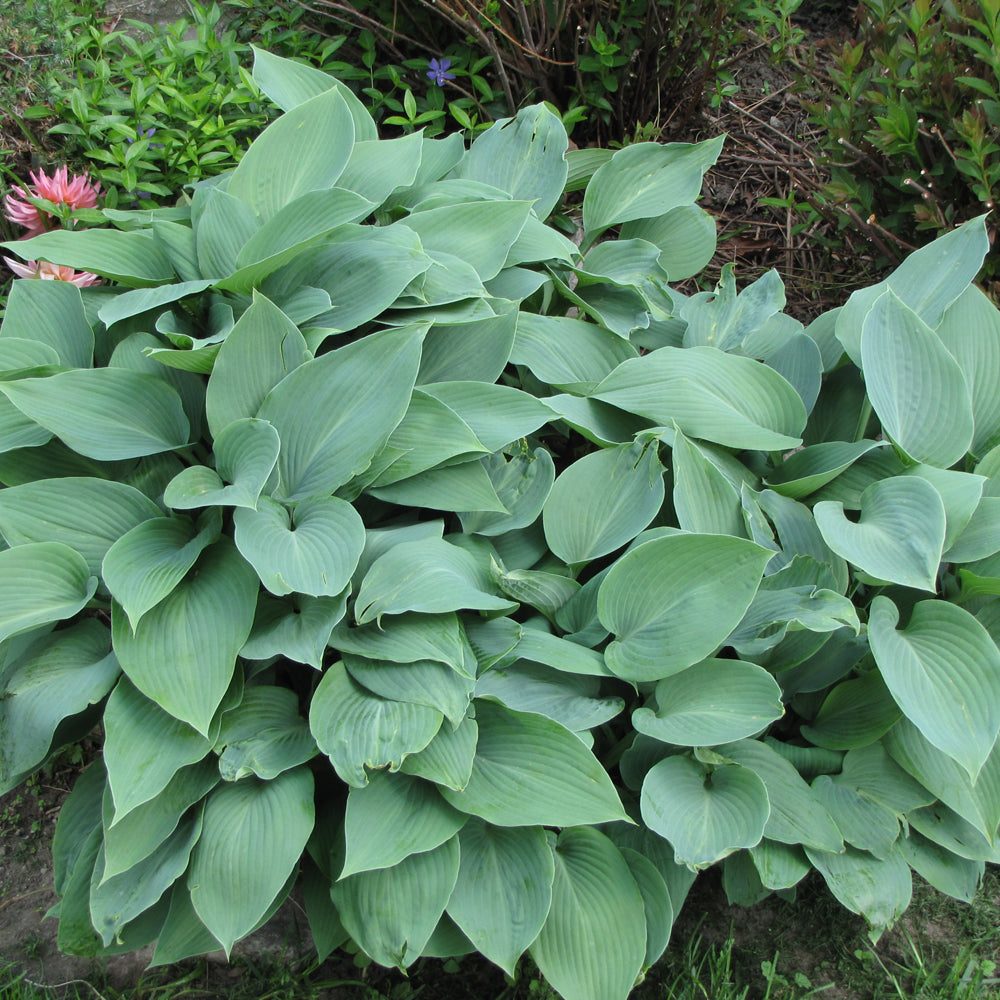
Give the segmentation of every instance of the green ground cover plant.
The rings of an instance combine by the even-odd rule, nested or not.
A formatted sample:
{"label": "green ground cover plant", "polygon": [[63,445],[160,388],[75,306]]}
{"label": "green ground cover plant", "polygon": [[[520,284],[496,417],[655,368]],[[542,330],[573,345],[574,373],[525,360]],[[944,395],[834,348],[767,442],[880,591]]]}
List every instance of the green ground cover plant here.
{"label": "green ground cover plant", "polygon": [[[1000,5],[994,0],[955,2],[864,0],[860,8],[856,37],[845,43],[829,68],[831,91],[813,102],[815,121],[828,130],[832,178],[825,193],[833,203],[847,202],[862,219],[872,215],[904,247],[918,245],[993,207],[1000,185]],[[997,265],[989,259],[983,275],[994,279]]]}
{"label": "green ground cover plant", "polygon": [[[373,119],[347,87],[321,71],[257,50],[253,82],[283,110],[230,173],[200,182],[173,208],[101,210],[112,228],[53,232],[2,244],[6,252],[98,276],[103,284],[16,280],[0,332],[0,535],[0,791],[16,788],[60,748],[101,726],[104,754],[82,774],[60,814],[53,845],[61,949],[96,956],[155,943],[154,966],[234,946],[300,885],[319,956],[348,943],[385,967],[477,951],[510,974],[526,953],[565,1000],[621,999],[659,958],[697,871],[719,864],[729,898],[748,904],[794,888],[813,869],[877,937],[908,908],[913,870],[943,892],[968,901],[995,852],[1000,802],[1000,420],[1000,315],[973,281],[989,245],[982,217],[952,231],[806,328],[785,314],[782,281],[773,270],[739,291],[729,267],[715,291],[683,296],[673,284],[698,272],[715,250],[714,223],[695,201],[723,140],[569,152],[564,124],[544,106],[529,107],[465,144],[461,136],[379,139]],[[547,222],[579,218],[575,241]]]}

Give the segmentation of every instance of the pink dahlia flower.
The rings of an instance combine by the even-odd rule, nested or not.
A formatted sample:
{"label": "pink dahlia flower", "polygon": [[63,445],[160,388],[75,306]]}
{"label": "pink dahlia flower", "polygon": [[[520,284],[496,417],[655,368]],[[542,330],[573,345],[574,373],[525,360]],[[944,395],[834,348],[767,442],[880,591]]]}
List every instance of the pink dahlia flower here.
{"label": "pink dahlia flower", "polygon": [[95,274],[88,272],[78,272],[67,266],[58,265],[44,261],[28,261],[23,264],[10,258],[4,257],[3,259],[10,269],[18,276],[22,278],[66,281],[80,288],[100,284],[100,278]]}
{"label": "pink dahlia flower", "polygon": [[96,208],[100,188],[84,175],[69,175],[66,166],[57,169],[51,177],[40,171],[30,175],[34,185],[29,188],[22,188],[5,197],[6,217],[11,221],[25,227],[28,231],[23,238],[29,238],[51,229],[49,222],[51,215],[39,209],[30,201],[29,197],[42,198],[57,204],[64,204],[73,209]]}

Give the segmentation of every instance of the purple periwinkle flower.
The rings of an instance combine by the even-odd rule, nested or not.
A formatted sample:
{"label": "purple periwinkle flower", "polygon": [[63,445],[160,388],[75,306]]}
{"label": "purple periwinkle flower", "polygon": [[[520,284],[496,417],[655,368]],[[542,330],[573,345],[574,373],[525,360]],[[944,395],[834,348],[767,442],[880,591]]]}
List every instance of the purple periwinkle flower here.
{"label": "purple periwinkle flower", "polygon": [[[145,130],[137,129],[137,139],[150,139],[156,132],[156,127],[151,127]],[[150,143],[150,148],[163,148],[163,144],[159,143]],[[135,141],[130,137],[126,137],[126,141],[131,144]]]}
{"label": "purple periwinkle flower", "polygon": [[429,63],[429,70],[425,75],[440,87],[444,86],[445,81],[456,79],[455,74],[447,72],[452,64],[450,60],[445,59],[439,60],[435,59],[431,59]]}

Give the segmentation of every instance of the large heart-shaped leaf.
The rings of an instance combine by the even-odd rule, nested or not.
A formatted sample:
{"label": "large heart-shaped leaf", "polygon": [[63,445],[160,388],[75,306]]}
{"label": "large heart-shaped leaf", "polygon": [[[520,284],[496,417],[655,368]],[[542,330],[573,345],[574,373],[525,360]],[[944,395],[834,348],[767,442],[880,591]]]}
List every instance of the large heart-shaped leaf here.
{"label": "large heart-shaped leaf", "polygon": [[451,838],[465,823],[469,817],[446,803],[432,784],[402,773],[373,772],[367,786],[350,788],[344,820],[345,860],[339,878],[345,878],[357,872],[393,867],[408,856],[432,850]]}
{"label": "large heart-shaped leaf", "polygon": [[115,649],[124,670],[138,689],[181,721],[187,722],[202,734],[208,734],[210,722],[232,680],[237,655],[251,632],[258,589],[257,577],[232,544],[222,540],[206,550],[199,559],[197,570],[178,584],[159,604],[147,611],[132,630],[120,605],[113,605],[112,623]]}
{"label": "large heart-shaped leaf", "polygon": [[554,869],[553,855],[543,829],[537,826],[505,828],[491,825],[471,816],[460,832],[461,863],[458,880],[447,907],[449,914],[482,954],[512,975],[518,958],[535,939],[547,917],[551,904]]}
{"label": "large heart-shaped leaf", "polygon": [[656,710],[644,706],[635,710],[632,721],[638,731],[665,742],[683,746],[711,746],[751,736],[782,716],[781,688],[768,672],[755,664],[726,659],[709,659],[660,681],[655,690]]}
{"label": "large heart-shaped leaf", "polygon": [[188,444],[190,426],[177,392],[162,378],[122,368],[74,369],[44,378],[29,378],[0,383],[0,389],[19,410],[63,440],[69,447],[85,456],[100,460],[128,459],[155,454]]}
{"label": "large heart-shaped leaf", "polygon": [[632,680],[657,680],[679,672],[710,656],[736,626],[748,608],[773,552],[750,541],[727,536],[675,534],[643,543],[616,561],[602,583],[598,595],[598,613],[601,623],[617,636],[604,653],[608,665],[616,675]]}
{"label": "large heart-shaped leaf", "polygon": [[336,497],[314,497],[297,504],[291,511],[265,496],[259,500],[256,509],[238,508],[233,515],[236,543],[241,553],[256,570],[265,587],[277,596],[295,592],[316,596],[334,596],[342,592],[349,582],[365,545],[364,525],[360,516],[350,504]]}
{"label": "large heart-shaped leaf", "polygon": [[75,550],[63,543],[54,541],[23,544],[0,552],[0,641],[42,625],[72,617],[86,605],[97,589],[98,579],[91,575],[85,559]]}
{"label": "large heart-shaped leaf", "polygon": [[499,826],[545,825],[568,826],[606,822],[625,817],[622,807],[605,769],[577,737],[558,723],[537,714],[517,712],[486,700],[476,700],[476,717],[479,733],[471,780],[461,793],[442,787],[442,795],[455,807]]}
{"label": "large heart-shaped leaf", "polygon": [[543,509],[543,525],[547,543],[552,551],[567,564],[584,563],[607,554],[626,544],[648,525],[662,505],[665,493],[663,470],[658,458],[656,444],[648,442],[597,450],[579,459],[557,477]]}
{"label": "large heart-shaped leaf", "polygon": [[943,601],[922,601],[914,607],[907,627],[898,630],[899,611],[888,597],[878,596],[872,603],[869,618],[869,640],[880,672],[899,707],[930,742],[961,764],[974,780],[988,757],[1000,731],[1000,652],[983,626],[968,611]]}
{"label": "large heart-shaped leaf", "polygon": [[828,546],[836,553],[873,577],[932,592],[936,590],[936,578],[945,540],[946,514],[940,494],[925,480],[911,476],[897,476],[874,482],[861,493],[861,517],[855,522],[845,516],[843,503],[839,501],[820,501],[814,505],[815,522]]}
{"label": "large heart-shaped leaf", "polygon": [[686,756],[674,756],[658,762],[648,772],[642,786],[641,807],[643,820],[653,830],[672,843],[677,863],[705,867],[737,848],[754,846],[761,840],[770,811],[766,789],[760,778],[749,768],[730,764],[708,770],[698,762]]}
{"label": "large heart-shaped leaf", "polygon": [[419,366],[421,332],[412,330],[391,330],[370,336],[299,366],[269,392],[257,415],[275,425],[282,443],[278,463],[281,479],[280,499],[292,501],[312,496],[327,496],[365,468],[405,414]]}
{"label": "large heart-shaped leaf", "polygon": [[714,347],[677,348],[668,346],[621,364],[588,395],[647,418],[659,425],[670,426],[674,421],[684,434],[739,449],[784,450],[798,446],[807,418],[804,403],[793,387],[773,369],[752,359],[726,353]]}
{"label": "large heart-shaped leaf", "polygon": [[354,787],[363,787],[368,781],[365,768],[388,768],[394,772],[406,757],[425,748],[441,727],[444,714],[430,707],[385,699],[368,691],[351,678],[343,664],[338,661],[327,669],[314,694],[309,715],[310,728],[320,749],[327,754],[341,779]]}
{"label": "large heart-shaped leaf", "polygon": [[914,460],[947,469],[960,460],[970,448],[974,432],[972,401],[962,368],[930,327],[890,289],[874,303],[865,320],[861,342],[862,362],[868,395],[885,432]]}
{"label": "large heart-shaped leaf", "polygon": [[187,880],[194,909],[228,954],[234,942],[254,929],[288,879],[314,826],[313,777],[308,768],[298,767],[266,782],[253,778],[219,787],[209,795],[205,808],[202,834],[194,852]]}
{"label": "large heart-shaped leaf", "polygon": [[552,903],[545,923],[530,952],[545,977],[563,996],[589,1000],[625,1000],[643,964],[646,948],[646,921],[642,896],[622,854],[605,835],[590,827],[577,827],[562,831],[555,848],[555,872],[552,888]]}

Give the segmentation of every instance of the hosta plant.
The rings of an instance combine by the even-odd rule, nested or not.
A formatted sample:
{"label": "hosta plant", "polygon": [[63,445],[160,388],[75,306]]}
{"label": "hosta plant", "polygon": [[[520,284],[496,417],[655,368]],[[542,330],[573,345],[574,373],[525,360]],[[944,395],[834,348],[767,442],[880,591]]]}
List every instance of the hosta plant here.
{"label": "hosta plant", "polygon": [[[46,233],[5,250],[101,275],[101,287],[17,280],[0,330],[0,533],[2,789],[13,788],[59,748],[99,727],[104,751],[81,776],[59,817],[54,846],[60,948],[95,955],[155,943],[154,964],[232,946],[269,918],[293,889],[301,895],[320,956],[349,941],[387,967],[477,950],[509,973],[526,952],[566,1000],[620,999],[659,957],[696,871],[718,863],[730,898],[746,903],[793,889],[812,869],[878,934],[907,908],[913,871],[952,896],[968,900],[996,849],[1000,794],[1000,380],[1000,314],[971,282],[988,248],[982,219],[947,234],[807,328],[783,312],[783,285],[773,271],[739,291],[729,270],[715,291],[683,296],[670,284],[699,270],[714,250],[714,225],[695,200],[722,141],[569,152],[561,122],[544,107],[527,108],[464,146],[461,137],[381,139],[351,92],[323,73],[257,52],[255,80],[286,113],[261,134],[235,169],[168,209],[104,212],[114,229]],[[567,191],[584,190],[577,241],[545,224]]]}

